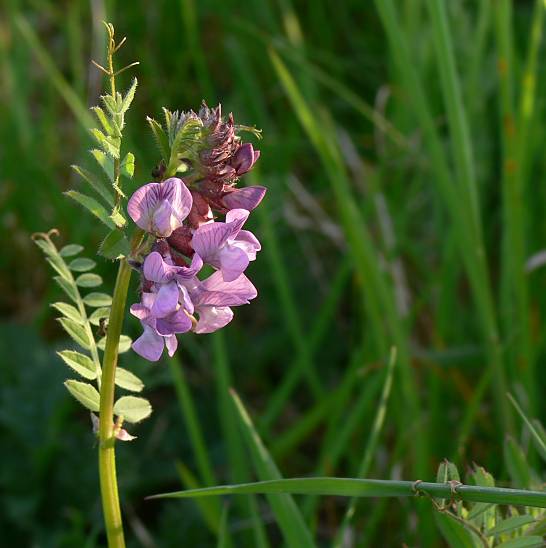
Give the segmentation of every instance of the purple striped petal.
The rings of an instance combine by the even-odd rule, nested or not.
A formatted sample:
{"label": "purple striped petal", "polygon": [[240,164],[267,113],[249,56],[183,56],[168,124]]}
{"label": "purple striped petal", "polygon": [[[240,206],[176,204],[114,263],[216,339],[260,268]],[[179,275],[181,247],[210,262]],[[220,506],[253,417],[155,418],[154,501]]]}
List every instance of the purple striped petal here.
{"label": "purple striped petal", "polygon": [[231,245],[226,245],[220,250],[219,254],[220,268],[224,281],[229,282],[237,279],[246,269],[249,263],[249,258],[246,252],[238,247]]}
{"label": "purple striped petal", "polygon": [[251,211],[259,205],[265,195],[267,189],[262,186],[250,186],[248,187],[234,190],[225,195],[221,200],[227,209],[244,209]]}
{"label": "purple striped petal", "polygon": [[214,266],[218,266],[217,253],[219,248],[224,245],[227,240],[231,235],[232,227],[225,223],[215,223],[204,224],[196,230],[193,236],[192,242],[192,246],[196,253],[201,257],[203,261]]}
{"label": "purple striped petal", "polygon": [[198,334],[212,333],[228,324],[233,318],[233,313],[231,309],[227,307],[204,307],[198,310],[199,316],[199,320],[194,331]]}
{"label": "purple striped petal", "polygon": [[247,277],[244,275],[239,276],[236,280],[229,282],[224,281],[221,272],[217,271],[202,282],[200,293],[194,299],[195,307],[208,306],[214,306],[218,307],[231,306],[238,306],[246,304],[258,295],[256,289]]}
{"label": "purple striped petal", "polygon": [[146,279],[158,283],[165,283],[171,281],[178,272],[178,267],[166,263],[160,253],[154,251],[147,256],[144,262],[143,268],[143,272]]}
{"label": "purple striped petal", "polygon": [[231,209],[226,215],[226,224],[231,227],[231,233],[229,239],[232,240],[236,238],[239,232],[246,221],[250,213],[247,209]]}

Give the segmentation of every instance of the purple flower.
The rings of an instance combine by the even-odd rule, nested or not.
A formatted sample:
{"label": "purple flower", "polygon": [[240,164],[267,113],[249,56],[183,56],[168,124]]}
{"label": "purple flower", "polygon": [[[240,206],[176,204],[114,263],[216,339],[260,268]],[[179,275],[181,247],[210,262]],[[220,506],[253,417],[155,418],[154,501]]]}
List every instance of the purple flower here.
{"label": "purple flower", "polygon": [[221,200],[222,204],[227,210],[238,209],[244,209],[251,211],[259,205],[265,194],[267,189],[262,186],[250,186],[239,189],[232,189],[225,194]]}
{"label": "purple flower", "polygon": [[192,326],[191,319],[185,311],[184,307],[180,307],[178,302],[179,292],[178,284],[174,281],[159,286],[158,292],[143,292],[141,303],[132,305],[129,311],[140,320],[145,332],[132,345],[133,350],[143,357],[151,361],[158,361],[162,354],[165,346],[170,356],[174,355],[178,345],[175,334],[189,331]]}
{"label": "purple flower", "polygon": [[254,150],[252,143],[245,143],[240,146],[231,161],[231,165],[235,170],[237,175],[240,176],[248,172],[253,166],[260,156],[260,150]]}
{"label": "purple flower", "polygon": [[256,289],[247,277],[243,274],[233,281],[226,282],[219,270],[202,282],[196,278],[182,282],[183,286],[188,290],[189,297],[193,303],[195,312],[199,318],[193,332],[199,334],[211,333],[227,325],[233,319],[233,313],[230,307],[244,305],[257,296]]}
{"label": "purple flower", "polygon": [[147,256],[144,262],[143,269],[143,273],[146,280],[160,284],[164,284],[177,279],[190,279],[196,276],[203,266],[203,262],[200,256],[195,253],[190,266],[178,266],[164,260],[159,252],[154,251]]}
{"label": "purple flower", "polygon": [[245,270],[250,261],[255,260],[256,254],[261,248],[259,241],[251,232],[241,229],[249,215],[249,211],[242,209],[233,209],[226,214],[226,223],[216,222],[203,225],[195,231],[192,241],[192,246],[196,254],[200,256],[202,260],[220,270],[224,281],[228,282],[236,280]]}
{"label": "purple flower", "polygon": [[154,234],[159,237],[168,237],[176,228],[180,227],[190,212],[192,205],[192,196],[182,180],[177,178],[170,178],[162,183],[148,183],[137,190],[129,200],[127,209],[130,216],[137,225],[144,230]]}

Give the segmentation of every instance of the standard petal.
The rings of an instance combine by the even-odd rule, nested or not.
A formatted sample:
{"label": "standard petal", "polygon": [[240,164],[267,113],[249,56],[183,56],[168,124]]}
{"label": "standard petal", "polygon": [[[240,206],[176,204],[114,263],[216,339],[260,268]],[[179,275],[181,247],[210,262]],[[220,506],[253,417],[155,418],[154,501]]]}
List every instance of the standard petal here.
{"label": "standard petal", "polygon": [[231,309],[227,307],[203,307],[198,309],[199,320],[194,331],[199,334],[211,333],[227,325],[233,318],[233,313]]}
{"label": "standard petal", "polygon": [[144,276],[147,280],[159,283],[165,283],[170,281],[174,278],[178,271],[178,267],[170,265],[164,261],[160,253],[154,251],[147,256],[144,262],[143,269]]}
{"label": "standard petal", "polygon": [[233,159],[232,164],[236,171],[239,176],[249,171],[252,167],[254,163],[255,156],[253,147],[251,143],[245,143],[238,149]]}
{"label": "standard petal", "polygon": [[191,209],[193,201],[192,196],[190,192],[181,179],[173,177],[166,180],[162,183],[162,187],[163,194],[170,204],[172,208],[172,214],[176,220],[176,226],[171,226],[171,231],[179,227],[188,215]]}
{"label": "standard petal", "polygon": [[221,273],[222,273],[224,281],[229,282],[237,279],[242,274],[249,264],[249,258],[246,252],[238,247],[231,245],[226,245],[220,250],[219,257]]}
{"label": "standard petal", "polygon": [[217,267],[218,263],[217,258],[217,253],[219,249],[227,240],[231,235],[233,226],[224,223],[216,222],[203,225],[196,230],[192,239],[192,246],[194,250],[201,258],[205,262]]}
{"label": "standard petal", "polygon": [[168,315],[173,313],[176,309],[178,304],[178,287],[177,282],[173,281],[161,286],[158,292],[154,303],[151,309],[151,315],[157,318],[163,318]]}
{"label": "standard petal", "polygon": [[143,335],[133,342],[132,347],[135,352],[149,361],[158,361],[162,354],[164,346],[164,339],[150,327],[143,324],[144,330]]}
{"label": "standard petal", "polygon": [[239,208],[230,210],[226,215],[226,224],[231,227],[231,232],[229,240],[232,240],[236,238],[239,232],[246,221],[250,213],[248,210]]}
{"label": "standard petal", "polygon": [[149,183],[136,190],[129,200],[127,208],[128,214],[139,227],[148,232],[152,232],[152,219],[153,213],[161,199],[160,183]]}
{"label": "standard petal", "polygon": [[225,195],[222,200],[227,209],[231,210],[234,209],[244,209],[250,211],[257,207],[262,200],[267,190],[264,186],[250,186],[248,187],[234,190]]}

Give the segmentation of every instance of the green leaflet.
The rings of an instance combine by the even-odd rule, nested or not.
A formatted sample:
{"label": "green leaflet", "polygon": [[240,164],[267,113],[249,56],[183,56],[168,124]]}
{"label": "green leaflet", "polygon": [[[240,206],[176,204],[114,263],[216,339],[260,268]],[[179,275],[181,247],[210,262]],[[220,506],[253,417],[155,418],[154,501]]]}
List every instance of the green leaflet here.
{"label": "green leaflet", "polygon": [[91,172],[87,170],[76,165],[72,165],[72,169],[88,182],[91,187],[101,196],[110,207],[114,207],[114,196],[98,176]]}
{"label": "green leaflet", "polygon": [[112,220],[111,220],[107,211],[98,201],[91,197],[72,190],[70,190],[64,193],[73,199],[84,207],[109,228],[112,229],[116,227]]}
{"label": "green leaflet", "polygon": [[57,302],[49,305],[59,311],[62,315],[78,323],[83,324],[85,320],[81,316],[79,310],[75,307],[67,303],[61,302]]}
{"label": "green leaflet", "polygon": [[68,257],[76,255],[83,251],[84,247],[78,244],[69,244],[65,246],[59,251],[59,254],[63,257]]}
{"label": "green leaflet", "polygon": [[90,380],[97,378],[97,374],[95,365],[92,359],[85,355],[75,351],[65,350],[57,353],[63,360],[66,364],[83,377]]}
{"label": "green leaflet", "polygon": [[124,389],[135,392],[141,392],[144,387],[144,384],[140,378],[133,373],[129,371],[118,366],[116,370],[115,384]]}
{"label": "green leaflet", "polygon": [[80,257],[82,258],[77,258],[70,262],[68,266],[69,266],[70,270],[78,272],[85,272],[92,269],[96,267],[96,262],[88,258]]}
{"label": "green leaflet", "polygon": [[111,306],[112,302],[112,298],[110,295],[103,293],[93,292],[88,294],[83,298],[83,302],[88,306],[95,307],[107,307]]}
{"label": "green leaflet", "polygon": [[103,282],[102,278],[98,275],[93,273],[84,273],[76,278],[76,284],[81,287],[90,288],[100,286]]}
{"label": "green leaflet", "polygon": [[58,321],[62,325],[64,329],[77,344],[86,349],[90,349],[90,341],[83,325],[72,320],[68,318],[59,318]]}
{"label": "green leaflet", "polygon": [[84,382],[72,380],[67,380],[64,384],[70,393],[85,407],[91,411],[98,412],[100,405],[100,397],[98,391],[90,384]]}
{"label": "green leaflet", "polygon": [[141,421],[148,417],[152,413],[152,408],[150,402],[144,398],[132,396],[123,396],[117,400],[114,405],[114,414],[118,416],[122,416],[125,421],[132,423],[136,423]]}
{"label": "green leaflet", "polygon": [[130,252],[130,245],[124,233],[119,230],[112,230],[106,237],[99,248],[99,254],[108,259],[115,260],[127,256]]}

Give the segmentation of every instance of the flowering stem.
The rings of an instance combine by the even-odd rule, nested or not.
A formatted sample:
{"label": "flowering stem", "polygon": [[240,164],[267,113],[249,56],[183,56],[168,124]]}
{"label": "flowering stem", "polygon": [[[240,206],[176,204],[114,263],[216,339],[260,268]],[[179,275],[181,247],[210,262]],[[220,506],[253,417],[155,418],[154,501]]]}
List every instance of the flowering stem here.
{"label": "flowering stem", "polygon": [[127,260],[123,259],[120,263],[112,303],[108,326],[102,371],[102,382],[100,390],[99,439],[99,467],[100,483],[103,511],[109,547],[121,548],[125,546],[121,513],[119,501],[115,462],[115,439],[113,416],[115,377],[118,354],[118,349],[124,315],[131,270]]}

